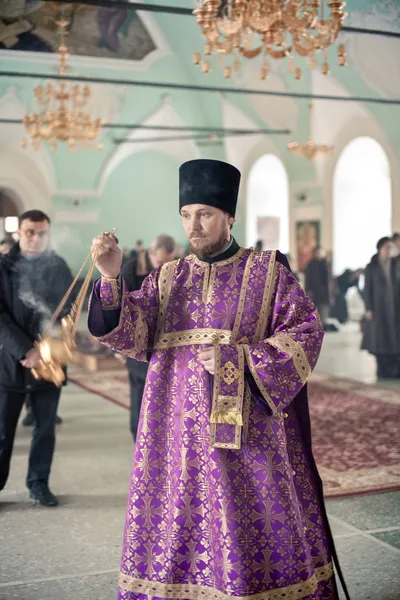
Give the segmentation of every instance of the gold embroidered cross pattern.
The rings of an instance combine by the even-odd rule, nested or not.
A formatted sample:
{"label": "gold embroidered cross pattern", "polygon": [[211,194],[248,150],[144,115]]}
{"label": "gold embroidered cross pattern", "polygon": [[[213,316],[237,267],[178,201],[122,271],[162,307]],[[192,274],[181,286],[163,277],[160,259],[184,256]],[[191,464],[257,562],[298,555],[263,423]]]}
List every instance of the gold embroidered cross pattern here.
{"label": "gold embroidered cross pattern", "polygon": [[229,361],[221,368],[220,373],[220,375],[225,383],[228,385],[230,385],[236,380],[240,377],[240,372],[231,361]]}

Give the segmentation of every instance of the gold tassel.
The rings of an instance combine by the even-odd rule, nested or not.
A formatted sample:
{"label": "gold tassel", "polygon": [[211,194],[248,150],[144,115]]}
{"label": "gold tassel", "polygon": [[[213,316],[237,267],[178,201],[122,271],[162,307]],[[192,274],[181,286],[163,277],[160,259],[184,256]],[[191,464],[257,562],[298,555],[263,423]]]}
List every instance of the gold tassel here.
{"label": "gold tassel", "polygon": [[210,422],[214,424],[225,424],[232,425],[243,426],[243,418],[241,413],[226,412],[226,413],[221,412],[213,411],[210,417]]}

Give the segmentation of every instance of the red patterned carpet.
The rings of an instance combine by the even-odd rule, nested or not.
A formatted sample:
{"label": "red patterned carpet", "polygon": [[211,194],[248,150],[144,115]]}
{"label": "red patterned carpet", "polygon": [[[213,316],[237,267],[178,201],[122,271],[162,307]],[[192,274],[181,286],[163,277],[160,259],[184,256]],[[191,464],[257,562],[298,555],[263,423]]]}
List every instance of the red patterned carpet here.
{"label": "red patterned carpet", "polygon": [[399,434],[400,412],[400,393],[383,389],[373,388],[346,383],[350,389],[335,389],[335,380],[322,383],[311,381],[309,386],[310,410],[312,419],[313,449],[320,473],[324,483],[325,495],[329,497],[350,495],[394,489],[400,489],[400,438]]}
{"label": "red patterned carpet", "polygon": [[[400,438],[399,434],[400,412],[400,392],[338,379],[329,378],[319,375],[309,384],[310,409],[312,418],[313,444],[314,454],[323,480],[326,497],[335,497],[389,490],[400,489]],[[114,359],[105,359],[96,373],[83,373],[74,367],[70,380],[79,386],[127,409],[129,408],[129,393],[127,371]]]}

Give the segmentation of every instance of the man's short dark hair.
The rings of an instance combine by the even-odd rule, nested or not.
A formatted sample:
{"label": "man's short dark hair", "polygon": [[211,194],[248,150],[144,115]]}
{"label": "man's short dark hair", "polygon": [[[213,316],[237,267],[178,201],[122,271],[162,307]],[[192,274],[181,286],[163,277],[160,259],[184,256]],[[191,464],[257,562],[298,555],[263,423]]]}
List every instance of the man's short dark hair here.
{"label": "man's short dark hair", "polygon": [[1,240],[0,241],[0,245],[2,245],[6,244],[11,246],[13,245],[13,241],[9,238],[5,238]]}
{"label": "man's short dark hair", "polygon": [[25,212],[19,217],[19,226],[21,226],[22,222],[26,220],[29,220],[36,223],[40,223],[46,221],[51,225],[51,221],[47,214],[43,212],[40,210],[30,210]]}
{"label": "man's short dark hair", "polygon": [[392,239],[393,242],[398,242],[396,241],[400,240],[400,232],[399,234],[398,232],[393,234]]}
{"label": "man's short dark hair", "polygon": [[382,237],[378,242],[376,247],[378,251],[379,252],[381,248],[387,244],[392,242],[391,238],[390,238],[386,236],[384,237]]}

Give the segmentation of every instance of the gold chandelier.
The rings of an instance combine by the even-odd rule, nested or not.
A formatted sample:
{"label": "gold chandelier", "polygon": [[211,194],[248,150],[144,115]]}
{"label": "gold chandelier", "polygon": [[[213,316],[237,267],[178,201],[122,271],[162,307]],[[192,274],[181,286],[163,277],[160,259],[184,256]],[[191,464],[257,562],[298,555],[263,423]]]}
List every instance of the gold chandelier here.
{"label": "gold chandelier", "polygon": [[[35,88],[34,95],[40,107],[40,112],[28,114],[22,119],[26,132],[30,139],[32,146],[36,150],[46,141],[54,152],[59,142],[66,143],[71,151],[75,151],[78,144],[92,150],[102,128],[102,120],[87,113],[85,109],[91,94],[89,87],[76,85],[69,88],[64,80],[54,85],[50,83]],[[66,31],[69,21],[61,17],[57,22],[60,44],[58,51],[59,62],[58,71],[60,76],[64,76],[68,68],[67,60],[69,56],[65,41]],[[28,143],[24,139],[20,144],[25,148]],[[97,148],[101,150],[104,145],[98,142]]]}
{"label": "gold chandelier", "polygon": [[[323,52],[322,74],[329,74],[328,49],[337,39],[344,19],[347,15],[344,11],[346,2],[339,0],[267,0],[201,0],[201,7],[193,11],[205,39],[204,56],[219,55],[219,62],[222,67],[224,56],[232,56],[232,65],[224,66],[224,77],[231,78],[232,70],[238,71],[240,67],[240,57],[251,59],[263,55],[263,60],[260,70],[260,79],[266,79],[269,72],[268,58],[279,59],[289,58],[288,70],[293,72],[296,79],[300,79],[302,75],[301,68],[295,63],[295,55],[309,58],[310,68],[317,66],[316,54]],[[203,73],[209,73],[212,67],[209,60],[203,61],[199,52],[193,56],[193,62],[201,66]],[[339,66],[346,66],[346,57],[344,45],[340,44],[337,49]],[[325,18],[325,5],[326,1],[330,12],[330,18]]]}
{"label": "gold chandelier", "polygon": [[[328,155],[335,151],[335,146],[329,146],[326,144],[316,144],[312,138],[311,134],[309,139],[305,144],[300,144],[296,142],[292,142],[288,144],[288,150],[309,160],[313,160],[318,154]],[[312,109],[312,105],[309,105],[309,115],[310,129],[311,127]]]}

